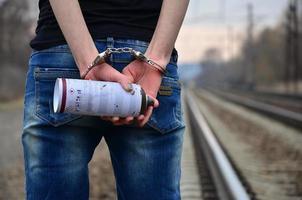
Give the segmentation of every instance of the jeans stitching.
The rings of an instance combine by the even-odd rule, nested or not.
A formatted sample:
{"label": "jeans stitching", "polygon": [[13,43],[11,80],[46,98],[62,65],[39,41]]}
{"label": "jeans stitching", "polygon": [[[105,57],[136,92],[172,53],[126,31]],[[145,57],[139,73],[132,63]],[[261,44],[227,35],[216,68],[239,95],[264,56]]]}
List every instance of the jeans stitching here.
{"label": "jeans stitching", "polygon": [[[40,80],[41,76],[39,69],[39,66],[31,66],[36,68],[32,71],[34,71],[35,90],[35,115],[40,119],[41,119],[55,127],[62,125],[77,119],[81,118],[83,116],[77,116],[69,115],[65,114],[65,116],[59,120],[53,117],[50,112],[48,113],[43,113],[43,111],[41,111],[40,105],[41,100],[40,96],[40,83],[39,78]],[[46,109],[50,109],[49,106],[49,99],[48,101],[48,108]],[[58,71],[57,74],[59,74]]]}
{"label": "jeans stitching", "polygon": [[168,77],[164,77],[161,85],[174,87],[173,88],[173,90],[177,90],[177,96],[174,96],[174,98],[179,98],[176,106],[171,108],[173,109],[171,111],[173,114],[173,122],[169,123],[166,124],[166,127],[163,127],[163,125],[159,124],[156,119],[156,116],[153,115],[147,123],[148,125],[163,134],[164,134],[182,127],[184,126],[184,121],[183,123],[181,109],[179,108],[181,105],[181,100],[178,96],[182,95],[181,94],[181,88],[179,83],[176,79]]}

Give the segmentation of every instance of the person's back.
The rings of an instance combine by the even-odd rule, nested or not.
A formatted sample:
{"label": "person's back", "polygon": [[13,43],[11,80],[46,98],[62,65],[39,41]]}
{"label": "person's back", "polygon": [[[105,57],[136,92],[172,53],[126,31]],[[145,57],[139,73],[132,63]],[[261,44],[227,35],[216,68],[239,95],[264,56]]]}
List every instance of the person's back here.
{"label": "person's back", "polygon": [[[39,0],[40,14],[36,31],[37,35],[30,43],[33,50],[29,60],[24,106],[24,124],[22,138],[24,152],[26,183],[26,196],[28,200],[53,199],[57,200],[70,199],[83,200],[89,198],[88,164],[92,157],[95,149],[103,137],[108,145],[115,176],[118,199],[143,200],[180,199],[180,164],[184,124],[182,116],[180,94],[181,90],[178,79],[177,64],[178,54],[174,46],[189,0],[185,0],[172,3],[168,0],[137,0],[133,1],[117,0]],[[118,82],[125,91],[132,92],[132,83],[139,84],[154,103],[147,108],[145,112],[137,117],[129,116],[124,118],[111,116],[93,117],[54,112],[52,107],[54,86],[57,78],[69,78],[102,81]],[[123,99],[115,99],[112,101],[123,101]]]}
{"label": "person's back", "polygon": [[[79,0],[83,16],[88,27],[89,31],[93,38],[103,38],[110,37],[134,39],[150,42],[156,26],[158,19],[162,3],[162,0],[133,0],[129,1],[121,0]],[[66,43],[51,7],[49,0],[39,0],[39,7],[40,11],[38,25],[36,29],[36,37],[31,42],[31,47],[37,50],[39,50]]]}

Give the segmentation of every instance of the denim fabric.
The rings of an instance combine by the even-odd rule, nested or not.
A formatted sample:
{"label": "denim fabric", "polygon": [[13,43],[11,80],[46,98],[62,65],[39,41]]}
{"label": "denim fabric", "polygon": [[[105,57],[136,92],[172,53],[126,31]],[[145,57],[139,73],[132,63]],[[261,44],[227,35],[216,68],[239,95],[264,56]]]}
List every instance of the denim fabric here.
{"label": "denim fabric", "polygon": [[[163,77],[162,86],[168,87],[172,89],[171,95],[158,95],[160,106],[155,109],[147,125],[142,128],[135,127],[131,125],[123,126],[114,126],[109,122],[101,120],[97,117],[80,116],[69,114],[55,114],[52,109],[52,102],[53,90],[56,78],[60,77],[71,78],[79,78],[79,73],[71,53],[67,45],[62,45],[39,51],[33,51],[29,62],[24,107],[24,124],[22,138],[25,162],[26,186],[27,199],[32,200],[52,199],[59,200],[80,200],[89,198],[88,164],[96,147],[103,137],[108,145],[115,175],[118,199],[123,200],[159,200],[163,199],[168,200],[180,199],[179,183],[180,179],[180,164],[184,126],[180,98],[181,89],[178,81],[177,66],[177,52],[173,54],[167,68],[168,73]],[[98,50],[103,51],[109,47],[131,47],[144,53],[149,44],[142,41],[126,39],[116,39],[110,37],[95,41]],[[113,54],[108,63],[120,71],[135,58],[128,54]]]}

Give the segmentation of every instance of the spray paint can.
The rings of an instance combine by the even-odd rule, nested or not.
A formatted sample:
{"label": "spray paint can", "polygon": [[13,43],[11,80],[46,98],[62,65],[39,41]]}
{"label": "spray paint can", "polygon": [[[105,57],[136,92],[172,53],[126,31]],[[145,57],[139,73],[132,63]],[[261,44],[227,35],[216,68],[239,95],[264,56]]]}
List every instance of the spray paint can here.
{"label": "spray paint can", "polygon": [[144,113],[148,107],[154,103],[152,99],[148,96],[140,86],[136,84],[132,84],[133,92],[126,92],[119,83],[113,82],[96,81],[90,80],[72,79],[58,78],[55,84],[53,100],[53,108],[55,113],[69,113],[82,115],[99,116],[119,116],[117,117],[137,116]]}

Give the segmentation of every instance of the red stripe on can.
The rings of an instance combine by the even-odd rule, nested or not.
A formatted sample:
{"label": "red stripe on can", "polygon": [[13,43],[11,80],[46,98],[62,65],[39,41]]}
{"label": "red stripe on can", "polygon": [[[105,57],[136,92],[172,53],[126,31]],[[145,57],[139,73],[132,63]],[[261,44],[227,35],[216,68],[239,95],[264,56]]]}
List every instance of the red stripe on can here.
{"label": "red stripe on can", "polygon": [[67,86],[66,79],[62,78],[62,84],[63,88],[62,101],[60,112],[61,113],[63,113],[65,111],[66,101],[66,88]]}

